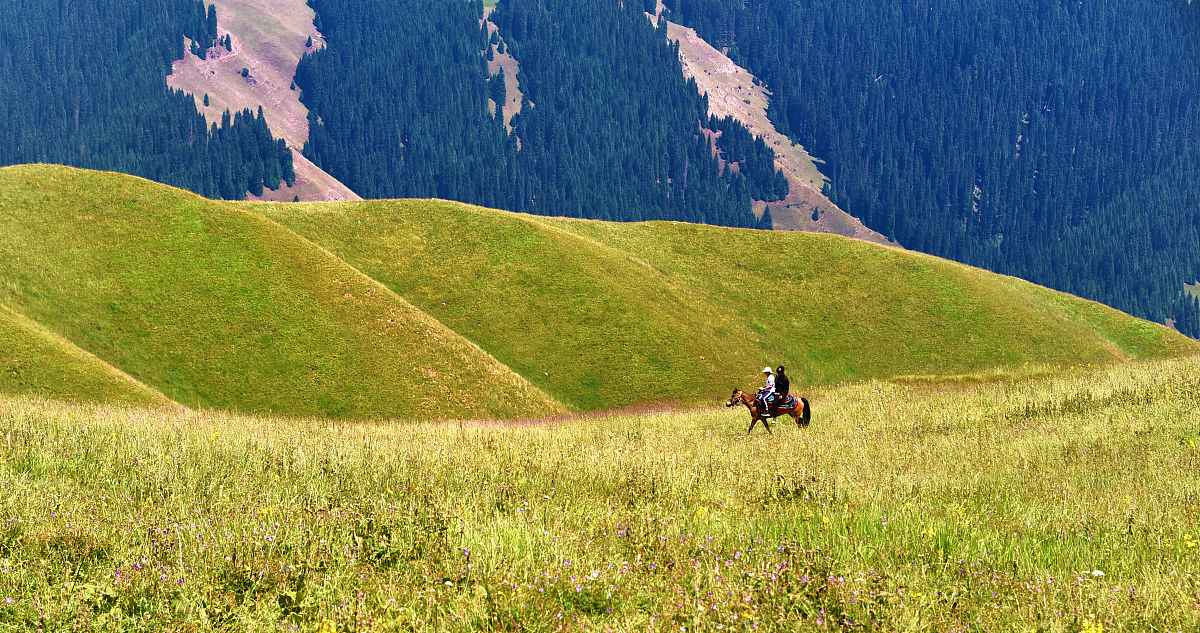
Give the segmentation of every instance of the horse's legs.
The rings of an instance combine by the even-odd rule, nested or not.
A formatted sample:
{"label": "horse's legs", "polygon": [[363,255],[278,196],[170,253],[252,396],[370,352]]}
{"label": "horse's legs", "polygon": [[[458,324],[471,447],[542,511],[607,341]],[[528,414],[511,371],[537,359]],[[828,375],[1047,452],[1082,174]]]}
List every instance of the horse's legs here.
{"label": "horse's legs", "polygon": [[747,433],[750,434],[758,421],[758,416],[752,412],[752,420]]}
{"label": "horse's legs", "polygon": [[772,432],[769,425],[768,420],[765,416],[762,420],[762,422],[764,426],[769,434],[772,434]]}

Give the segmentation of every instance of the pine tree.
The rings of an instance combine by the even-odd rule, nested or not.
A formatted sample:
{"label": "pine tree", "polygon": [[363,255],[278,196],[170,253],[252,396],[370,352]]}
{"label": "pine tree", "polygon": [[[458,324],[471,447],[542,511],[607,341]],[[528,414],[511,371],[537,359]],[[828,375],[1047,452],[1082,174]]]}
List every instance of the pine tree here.
{"label": "pine tree", "polygon": [[[220,125],[208,125],[197,109],[213,105],[211,96],[203,94],[200,100],[180,91],[164,90],[163,78],[171,62],[186,54],[182,42],[190,40],[195,54],[203,54],[215,41],[210,19],[216,16],[199,0],[142,0],[136,3],[114,3],[107,0],[71,0],[71,12],[58,11],[59,0],[27,0],[21,3],[0,3],[0,41],[5,42],[5,53],[0,59],[0,100],[7,108],[0,120],[0,138],[18,138],[22,142],[0,144],[0,165],[33,162],[52,162],[91,168],[124,171],[214,197],[243,198],[247,189],[227,186],[222,171],[244,173],[251,158],[284,177],[293,170],[290,151],[244,119],[224,119]],[[98,95],[106,95],[103,109],[78,107]],[[3,72],[12,66],[27,70],[20,73]],[[46,48],[46,40],[57,44]]]}
{"label": "pine tree", "polygon": [[773,220],[770,207],[771,206],[767,205],[764,208],[763,214],[758,221],[758,228],[769,230],[773,230]]}
{"label": "pine tree", "polygon": [[204,43],[209,45],[217,40],[218,30],[217,8],[215,4],[208,7],[206,18],[206,36]]}

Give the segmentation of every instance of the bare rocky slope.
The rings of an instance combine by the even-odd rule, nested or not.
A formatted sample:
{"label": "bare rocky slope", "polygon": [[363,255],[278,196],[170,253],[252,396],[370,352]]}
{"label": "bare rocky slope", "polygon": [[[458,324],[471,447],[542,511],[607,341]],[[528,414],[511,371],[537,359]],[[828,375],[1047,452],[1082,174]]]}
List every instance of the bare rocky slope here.
{"label": "bare rocky slope", "polygon": [[[868,228],[859,220],[837,206],[822,193],[827,180],[819,168],[820,161],[808,153],[806,149],[778,131],[767,115],[770,93],[749,71],[739,66],[726,55],[706,41],[693,29],[667,21],[667,37],[678,44],[685,74],[695,80],[701,92],[707,95],[711,114],[718,117],[732,117],[743,124],[751,133],[762,138],[775,151],[777,168],[784,173],[790,188],[789,195],[782,201],[768,203],[756,200],[755,209],[760,216],[768,205],[776,229],[827,232],[879,243],[891,243],[884,236]],[[661,15],[652,15],[651,20],[662,20]]]}
{"label": "bare rocky slope", "polygon": [[198,108],[210,122],[219,122],[223,112],[262,108],[272,134],[285,140],[292,151],[296,175],[296,185],[264,193],[263,199],[285,201],[294,200],[352,200],[360,198],[342,183],[309,161],[300,152],[308,138],[308,110],[300,101],[300,92],[292,86],[297,64],[312,42],[312,51],[325,45],[324,40],[313,24],[314,13],[304,0],[209,0],[217,7],[219,40],[229,36],[233,42],[231,52],[218,43],[203,60],[189,52],[175,64],[167,80],[168,86],[193,94]]}

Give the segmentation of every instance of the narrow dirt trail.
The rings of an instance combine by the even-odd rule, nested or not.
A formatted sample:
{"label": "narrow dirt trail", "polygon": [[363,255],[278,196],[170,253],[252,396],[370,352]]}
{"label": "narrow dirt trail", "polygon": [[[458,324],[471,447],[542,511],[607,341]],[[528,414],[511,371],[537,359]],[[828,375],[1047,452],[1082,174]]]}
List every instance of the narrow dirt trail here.
{"label": "narrow dirt trail", "polygon": [[[827,232],[883,244],[892,244],[882,235],[868,228],[859,220],[838,207],[821,192],[828,179],[819,170],[820,161],[809,154],[806,149],[778,131],[767,115],[770,93],[749,71],[737,65],[726,55],[705,41],[695,30],[667,21],[667,37],[678,44],[685,75],[695,80],[701,92],[708,96],[710,113],[718,117],[732,117],[740,122],[753,134],[761,137],[776,154],[776,166],[788,180],[790,192],[784,200],[773,202],[755,201],[755,211],[759,216],[769,206],[776,229]],[[660,1],[657,15],[649,16],[656,24],[661,18],[662,5]]]}
{"label": "narrow dirt trail", "polygon": [[[353,191],[306,159],[299,152],[308,138],[308,110],[300,101],[300,92],[291,88],[296,68],[304,53],[324,47],[324,39],[313,25],[314,13],[304,0],[208,0],[217,7],[220,39],[229,34],[232,41],[232,52],[218,43],[203,61],[189,52],[173,65],[172,72],[166,79],[168,85],[192,94],[199,109],[209,122],[219,122],[223,112],[262,107],[272,134],[285,140],[292,151],[297,179],[294,187],[284,187],[277,191],[266,191],[261,200],[360,200]],[[242,69],[248,70],[248,77],[242,77]],[[203,102],[206,94],[209,100],[207,108]],[[313,45],[311,49],[306,46],[310,37]]]}

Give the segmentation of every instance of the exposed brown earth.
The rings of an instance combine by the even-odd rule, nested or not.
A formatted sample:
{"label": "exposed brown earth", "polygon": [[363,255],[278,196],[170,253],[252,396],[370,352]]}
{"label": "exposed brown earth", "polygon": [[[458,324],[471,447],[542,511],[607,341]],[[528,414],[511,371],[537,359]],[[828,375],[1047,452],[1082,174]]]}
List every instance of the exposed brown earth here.
{"label": "exposed brown earth", "polygon": [[[892,244],[885,237],[863,225],[861,221],[841,209],[821,192],[828,179],[818,170],[820,161],[775,128],[768,116],[769,93],[750,72],[734,63],[729,57],[709,44],[692,29],[667,21],[667,36],[678,45],[685,74],[695,80],[701,92],[708,95],[710,114],[719,117],[731,116],[740,122],[752,133],[763,138],[776,154],[776,166],[783,172],[789,183],[790,193],[784,200],[768,203],[760,201],[755,202],[755,213],[760,216],[768,205],[776,229],[829,232],[883,244]],[[651,19],[657,21],[660,15],[652,15]]]}
{"label": "exposed brown earth", "polygon": [[[507,47],[504,53],[499,52],[498,45],[492,45],[492,59],[488,65],[489,75],[496,76],[502,69],[505,76],[506,101],[503,107],[504,124],[509,134],[513,134],[512,120],[521,111],[524,97],[519,85],[518,74],[520,69],[519,62],[508,52]],[[485,8],[483,19],[490,35],[499,31],[499,27],[490,18],[494,6]],[[495,112],[495,104],[489,98],[489,108],[494,118]]]}
{"label": "exposed brown earth", "polygon": [[[229,33],[233,42],[232,53],[219,44],[211,50],[204,61],[189,52],[173,65],[172,72],[166,79],[169,86],[192,94],[199,109],[210,122],[219,122],[223,112],[262,107],[268,124],[274,135],[285,140],[292,150],[296,174],[296,185],[266,192],[263,199],[280,200],[354,200],[361,199],[343,184],[304,158],[299,152],[308,138],[307,108],[301,103],[299,91],[292,89],[292,81],[299,61],[306,51],[306,42],[311,36],[314,50],[324,46],[324,40],[313,24],[314,13],[304,0],[208,0],[217,6],[220,38]],[[205,107],[202,100],[207,93],[210,106]],[[242,78],[242,69],[248,70],[250,76]]]}

